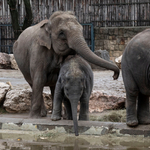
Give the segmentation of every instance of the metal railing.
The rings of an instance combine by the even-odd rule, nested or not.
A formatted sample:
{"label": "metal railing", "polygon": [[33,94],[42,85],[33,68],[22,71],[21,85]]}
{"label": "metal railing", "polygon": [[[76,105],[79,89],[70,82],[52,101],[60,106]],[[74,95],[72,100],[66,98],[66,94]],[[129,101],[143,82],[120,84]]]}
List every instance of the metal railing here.
{"label": "metal railing", "polygon": [[[2,52],[9,53],[9,54],[13,53],[13,49],[12,49],[14,41],[15,41],[14,37],[13,28],[12,30],[12,25],[10,24],[0,24],[0,52]],[[89,24],[81,24],[83,27],[83,31],[84,37],[88,45],[93,52],[94,50],[94,28],[92,23],[87,23]]]}

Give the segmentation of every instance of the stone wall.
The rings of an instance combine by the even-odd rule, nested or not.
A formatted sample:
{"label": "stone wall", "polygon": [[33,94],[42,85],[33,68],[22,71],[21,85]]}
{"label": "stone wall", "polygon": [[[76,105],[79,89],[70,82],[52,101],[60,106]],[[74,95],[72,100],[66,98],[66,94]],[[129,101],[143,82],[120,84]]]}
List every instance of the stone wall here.
{"label": "stone wall", "polygon": [[95,27],[94,31],[95,35],[95,51],[100,49],[103,50],[107,50],[109,52],[110,58],[113,61],[118,57],[123,54],[123,52],[127,44],[133,36],[142,31],[148,28],[150,28],[150,26],[146,26],[144,27],[104,27],[98,28],[100,27]]}

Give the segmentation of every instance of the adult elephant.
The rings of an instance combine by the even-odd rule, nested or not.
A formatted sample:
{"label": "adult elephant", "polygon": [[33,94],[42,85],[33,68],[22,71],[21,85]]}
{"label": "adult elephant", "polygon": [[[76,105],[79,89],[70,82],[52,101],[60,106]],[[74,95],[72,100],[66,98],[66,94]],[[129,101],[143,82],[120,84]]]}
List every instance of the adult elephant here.
{"label": "adult elephant", "polygon": [[28,28],[22,32],[18,39],[14,44],[13,49],[14,55],[18,65],[26,80],[30,85],[32,89],[32,95],[30,115],[32,117],[37,118],[41,116],[46,116],[47,113],[44,104],[42,94],[44,86],[49,86],[51,90],[52,96],[53,96],[56,83],[59,71],[59,65],[64,59],[67,55],[77,53],[83,57],[83,58],[92,63],[111,70],[114,71],[114,79],[117,79],[119,75],[119,70],[117,66],[100,58],[93,53],[89,48],[83,36],[83,29],[72,12],[68,11],[58,11],[53,13],[49,20],[44,20],[36,25]]}
{"label": "adult elephant", "polygon": [[126,97],[127,99],[126,104],[127,118],[127,122],[126,122],[128,126],[136,126],[139,124],[149,124],[150,122],[149,106],[150,86],[150,41],[149,43],[150,35],[150,29],[147,29],[133,37],[130,41],[126,47],[122,57],[121,68],[122,66],[122,74],[125,87],[126,91]]}

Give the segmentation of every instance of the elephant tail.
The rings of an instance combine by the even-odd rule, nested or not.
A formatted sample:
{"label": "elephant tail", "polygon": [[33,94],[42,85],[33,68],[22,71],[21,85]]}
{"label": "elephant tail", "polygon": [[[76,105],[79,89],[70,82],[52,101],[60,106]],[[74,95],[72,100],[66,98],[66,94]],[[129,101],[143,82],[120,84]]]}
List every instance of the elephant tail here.
{"label": "elephant tail", "polygon": [[146,70],[146,81],[147,79],[146,83],[148,87],[150,84],[150,64],[149,64]]}

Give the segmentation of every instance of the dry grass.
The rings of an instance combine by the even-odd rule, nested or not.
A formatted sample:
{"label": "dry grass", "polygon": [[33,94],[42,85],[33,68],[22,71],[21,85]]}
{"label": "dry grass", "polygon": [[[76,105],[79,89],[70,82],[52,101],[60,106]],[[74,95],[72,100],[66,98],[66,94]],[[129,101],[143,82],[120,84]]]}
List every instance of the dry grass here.
{"label": "dry grass", "polygon": [[0,109],[0,114],[4,114],[8,113],[5,109],[5,108],[1,106]]}
{"label": "dry grass", "polygon": [[123,110],[111,110],[105,111],[101,113],[94,113],[90,114],[90,120],[93,121],[97,121],[112,122],[126,122],[126,110],[125,109]]}

